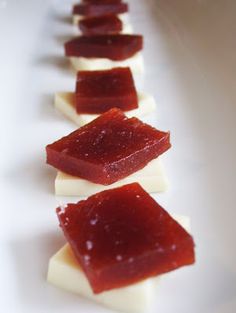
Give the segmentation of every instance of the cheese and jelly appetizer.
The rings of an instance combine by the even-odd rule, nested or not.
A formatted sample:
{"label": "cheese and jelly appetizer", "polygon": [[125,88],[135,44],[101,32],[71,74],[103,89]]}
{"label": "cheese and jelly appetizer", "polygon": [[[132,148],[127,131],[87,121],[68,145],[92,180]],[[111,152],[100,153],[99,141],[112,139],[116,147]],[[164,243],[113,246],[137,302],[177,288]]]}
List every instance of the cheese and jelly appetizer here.
{"label": "cheese and jelly appetizer", "polygon": [[75,204],[69,204],[58,208],[57,212],[61,227],[68,243],[55,255],[50,259],[48,273],[48,281],[56,286],[87,297],[95,301],[100,302],[114,309],[129,312],[141,312],[146,313],[156,296],[158,278],[163,274],[194,263],[195,259],[193,238],[179,223],[171,216],[136,182],[122,187],[101,192]]}
{"label": "cheese and jelly appetizer", "polygon": [[79,21],[78,26],[82,34],[87,35],[93,35],[114,34],[121,33],[125,34],[129,34],[133,33],[131,25],[127,23],[123,23],[119,17],[115,15],[103,15],[105,16],[92,17],[83,19]]}
{"label": "cheese and jelly appetizer", "polygon": [[56,108],[79,126],[86,124],[96,118],[101,114],[112,108],[116,107],[126,112],[128,117],[140,117],[154,111],[155,109],[155,101],[153,97],[144,93],[137,93],[132,74],[129,68],[115,68],[110,70],[96,71],[79,71],[77,74],[76,88],[75,92],[61,92],[56,94],[54,102]]}
{"label": "cheese and jelly appetizer", "polygon": [[121,20],[125,23],[128,19],[128,4],[120,1],[119,2],[103,1],[98,2],[90,2],[80,3],[73,6],[72,15],[73,13],[73,23],[77,25],[80,20],[89,17],[101,16],[106,15],[118,15]]}
{"label": "cheese and jelly appetizer", "polygon": [[110,69],[116,67],[130,67],[134,73],[139,73],[143,71],[143,60],[141,52],[143,48],[143,37],[140,35],[116,34],[109,34],[105,35],[81,36],[72,39],[65,43],[65,54],[70,60],[75,70],[97,70]]}
{"label": "cheese and jelly appetizer", "polygon": [[129,118],[119,109],[115,108],[104,113],[91,122],[46,147],[47,159],[47,163],[59,170],[55,183],[56,195],[66,195],[71,196],[90,195],[96,192],[136,181],[142,184],[145,189],[150,192],[165,191],[168,185],[167,179],[159,159],[160,155],[170,148],[170,136],[169,132],[160,131],[144,123],[136,118]]}

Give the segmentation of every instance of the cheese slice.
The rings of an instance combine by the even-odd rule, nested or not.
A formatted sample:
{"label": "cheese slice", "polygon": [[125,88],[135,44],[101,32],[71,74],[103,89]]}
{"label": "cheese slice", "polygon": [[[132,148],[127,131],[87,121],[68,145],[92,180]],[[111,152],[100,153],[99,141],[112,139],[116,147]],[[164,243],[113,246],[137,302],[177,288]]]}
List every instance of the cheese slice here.
{"label": "cheese slice", "polygon": [[[129,21],[129,14],[127,13],[122,13],[124,14],[119,14],[117,15],[120,20],[122,21],[123,25],[127,24]],[[88,16],[80,15],[75,15],[75,14],[72,16],[73,22],[74,25],[78,25],[78,22],[83,19],[87,17]]]}
{"label": "cheese slice", "polygon": [[123,23],[123,25],[121,33],[124,34],[133,34],[133,28],[130,23]]}
{"label": "cheese slice", "polygon": [[[80,266],[74,256],[74,255],[68,243],[50,259],[49,263],[47,281],[58,287],[77,294],[116,310],[132,313],[146,313],[151,306],[156,297],[157,288],[160,278],[165,275],[158,276],[154,278],[150,278],[138,283],[125,287],[103,292],[99,294],[94,294],[86,277]],[[182,226],[188,230],[190,227],[190,221],[188,217],[180,216],[175,218]]]}
{"label": "cheese slice", "polygon": [[162,164],[160,158],[158,158],[153,160],[147,165],[142,169],[132,174],[127,177],[116,182],[110,185],[105,186],[103,185],[94,183],[87,180],[83,179],[73,176],[67,174],[59,171],[55,180],[55,194],[61,196],[88,196],[101,191],[118,187],[135,182],[138,182],[148,193],[155,192],[164,192],[168,187],[168,181]]}
{"label": "cheese slice", "polygon": [[133,73],[138,74],[143,73],[144,71],[144,65],[143,58],[141,52],[137,52],[135,55],[127,59],[119,61],[115,61],[107,58],[97,58],[75,57],[69,57],[71,63],[73,67],[76,71],[81,70],[102,70],[111,69],[117,67],[130,67]]}
{"label": "cheese slice", "polygon": [[[55,94],[54,105],[60,112],[71,120],[76,124],[80,126],[84,125],[90,122],[99,116],[98,114],[78,114],[75,108],[74,101],[75,94],[70,92],[61,92]],[[156,106],[155,101],[153,97],[144,93],[138,93],[139,107],[136,109],[125,112],[128,117],[141,117],[154,111]]]}

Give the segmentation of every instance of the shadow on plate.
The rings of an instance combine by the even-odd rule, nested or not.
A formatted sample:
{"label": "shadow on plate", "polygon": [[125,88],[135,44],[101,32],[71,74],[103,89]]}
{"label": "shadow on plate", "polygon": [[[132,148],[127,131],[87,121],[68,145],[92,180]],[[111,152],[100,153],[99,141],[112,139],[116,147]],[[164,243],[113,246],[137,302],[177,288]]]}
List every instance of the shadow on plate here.
{"label": "shadow on plate", "polygon": [[11,171],[7,171],[4,176],[4,181],[9,184],[13,186],[18,186],[17,192],[26,194],[30,191],[31,195],[36,198],[41,197],[42,199],[43,194],[49,194],[54,195],[54,183],[56,172],[52,167],[46,164],[46,153],[43,145],[42,149],[41,157],[37,155],[34,157],[26,159],[19,164],[14,167],[12,167]]}
{"label": "shadow on plate", "polygon": [[72,17],[67,15],[57,15],[55,18],[58,22],[63,23],[69,25],[73,24],[72,23]]}
{"label": "shadow on plate", "polygon": [[72,34],[74,33],[66,35],[65,34],[63,35],[59,34],[54,36],[55,40],[61,45],[59,46],[62,46],[68,41],[74,37],[76,37],[76,35],[78,36],[79,34],[78,33],[76,34],[77,33]]}
{"label": "shadow on plate", "polygon": [[65,116],[56,110],[54,106],[54,95],[50,94],[42,94],[40,97],[39,114],[39,118],[45,120],[43,121],[47,120],[52,122],[56,122],[55,121],[67,123],[68,121]]}
{"label": "shadow on plate", "polygon": [[54,95],[47,93],[49,94],[42,94],[40,97],[39,116],[41,119],[46,120],[55,120],[55,109],[53,105],[54,99]]}
{"label": "shadow on plate", "polygon": [[39,66],[53,67],[56,70],[60,70],[68,74],[69,71],[70,73],[70,68],[68,60],[62,55],[63,56],[49,55],[45,55],[36,60],[35,64]]}
{"label": "shadow on plate", "polygon": [[28,312],[69,312],[73,313],[78,312],[89,312],[106,313],[111,312],[104,308],[97,306],[88,300],[55,287],[46,282],[49,258],[56,253],[65,243],[63,236],[59,229],[54,232],[47,232],[34,237],[28,236],[20,238],[16,241],[10,243],[10,247],[13,258],[13,265],[18,293],[22,307]]}
{"label": "shadow on plate", "polygon": [[[19,238],[19,240],[11,243],[10,247],[13,256],[15,272],[19,295],[23,305],[27,307],[31,306],[35,309],[44,307],[44,312],[48,311],[47,302],[45,298],[47,284],[46,282],[48,261],[51,256],[64,244],[63,237],[59,231],[54,233],[45,233],[36,237],[31,237]],[[54,306],[58,305],[55,301]]]}

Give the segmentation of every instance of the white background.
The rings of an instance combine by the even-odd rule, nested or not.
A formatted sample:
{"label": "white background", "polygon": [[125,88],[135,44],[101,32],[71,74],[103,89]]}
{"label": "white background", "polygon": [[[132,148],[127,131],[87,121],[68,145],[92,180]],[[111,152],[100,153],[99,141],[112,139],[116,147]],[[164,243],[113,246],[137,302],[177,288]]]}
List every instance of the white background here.
{"label": "white background", "polygon": [[[236,253],[235,249],[236,229],[235,183],[236,171],[236,139],[236,0],[130,0],[132,23],[136,32],[144,34],[146,74],[136,84],[155,96],[158,106],[155,116],[144,119],[162,130],[170,130],[173,147],[165,156],[165,165],[171,184],[170,191],[155,198],[171,213],[190,215],[192,223],[192,232],[195,238],[197,259],[196,265],[173,272],[163,278],[158,291],[153,312],[170,313],[174,312],[189,313],[236,313]],[[47,284],[46,277],[48,259],[63,245],[64,239],[55,214],[55,207],[64,200],[55,198],[53,194],[54,169],[45,165],[45,145],[72,131],[76,127],[54,111],[52,103],[54,91],[74,90],[75,80],[63,55],[63,42],[74,34],[69,18],[71,1],[61,0],[54,1],[18,0],[0,1],[0,102],[1,106],[0,123],[0,145],[1,149],[0,166],[1,217],[0,222],[0,273],[1,277],[0,292],[0,311],[9,313],[70,312],[106,313],[110,311],[86,300],[57,289]]]}

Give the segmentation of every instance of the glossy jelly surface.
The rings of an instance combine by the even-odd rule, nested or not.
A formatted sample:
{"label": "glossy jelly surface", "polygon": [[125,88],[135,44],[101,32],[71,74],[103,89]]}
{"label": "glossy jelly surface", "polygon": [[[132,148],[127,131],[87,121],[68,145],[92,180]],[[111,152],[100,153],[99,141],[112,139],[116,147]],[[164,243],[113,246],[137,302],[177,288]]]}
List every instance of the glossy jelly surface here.
{"label": "glossy jelly surface", "polygon": [[65,137],[46,147],[47,157],[47,163],[64,172],[71,175],[86,179],[95,183],[106,185],[111,184],[141,169],[152,160],[156,158],[170,148],[170,139],[169,133],[160,131],[142,122],[136,118],[127,118],[121,110],[117,109],[110,109],[88,124],[82,127]]}
{"label": "glossy jelly surface", "polygon": [[124,60],[129,58],[133,56],[143,48],[143,37],[140,35],[116,34],[108,34],[106,35],[80,36],[72,39],[65,43],[65,52],[66,56],[71,57],[101,58],[107,58],[113,60]]}
{"label": "glossy jelly surface", "polygon": [[154,276],[168,272],[183,266],[194,263],[194,245],[192,237],[136,182],[122,187],[101,192],[75,204],[69,204],[65,207],[57,209],[60,225],[79,263],[82,267],[95,294],[103,291],[126,286]]}
{"label": "glossy jelly surface", "polygon": [[138,99],[132,74],[129,68],[113,68],[115,69],[100,71],[81,71],[77,73],[76,94],[76,109],[78,113],[98,114],[103,113],[114,107],[120,108],[121,110],[126,111],[134,109],[138,107]]}
{"label": "glossy jelly surface", "polygon": [[115,15],[107,15],[105,16],[93,17],[80,20],[79,23],[79,27],[81,31],[84,35],[92,35],[107,34],[111,34],[120,33],[122,30],[122,23],[120,19]]}
{"label": "glossy jelly surface", "polygon": [[103,2],[105,3],[84,3],[78,4],[73,7],[73,12],[71,12],[75,15],[90,16],[98,16],[110,14],[120,14],[128,12],[128,4],[123,2],[113,3]]}

